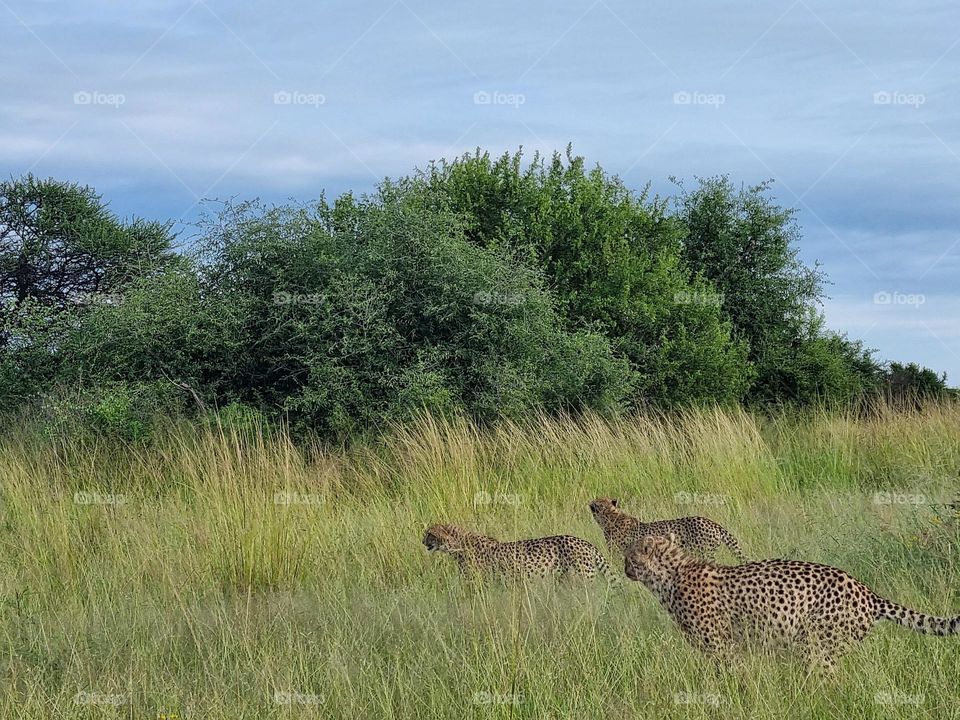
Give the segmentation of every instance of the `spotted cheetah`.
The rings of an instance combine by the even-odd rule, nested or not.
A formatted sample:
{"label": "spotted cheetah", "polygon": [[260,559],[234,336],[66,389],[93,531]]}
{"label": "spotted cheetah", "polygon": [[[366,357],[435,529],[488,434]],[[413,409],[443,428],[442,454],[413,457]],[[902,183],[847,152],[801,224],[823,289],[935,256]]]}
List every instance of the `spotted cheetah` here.
{"label": "spotted cheetah", "polygon": [[434,524],[427,529],[423,542],[428,551],[438,551],[452,554],[462,574],[488,573],[516,578],[572,574],[592,579],[599,573],[611,581],[619,581],[597,548],[581,538],[566,535],[508,542],[504,542],[449,524]]}
{"label": "spotted cheetah", "polygon": [[937,635],[960,634],[960,617],[946,618],[929,616],[886,600],[842,570],[824,565],[792,560],[769,560],[733,566],[720,565],[694,558],[682,549],[672,536],[646,536],[628,547],[625,557],[625,572],[628,578],[643,583],[657,598],[692,643],[709,653],[724,653],[734,644],[749,641],[765,643],[792,643],[802,647],[811,661],[832,667],[836,658],[852,645],[865,637],[878,620],[890,620],[918,632]]}
{"label": "spotted cheetah", "polygon": [[675,534],[683,548],[699,557],[712,558],[719,547],[724,544],[742,563],[745,559],[738,541],[732,534],[716,522],[704,517],[688,517],[648,522],[643,522],[620,509],[617,500],[612,498],[598,498],[590,503],[590,509],[596,522],[600,525],[610,551],[622,554],[631,543],[647,535],[666,535],[671,532]]}

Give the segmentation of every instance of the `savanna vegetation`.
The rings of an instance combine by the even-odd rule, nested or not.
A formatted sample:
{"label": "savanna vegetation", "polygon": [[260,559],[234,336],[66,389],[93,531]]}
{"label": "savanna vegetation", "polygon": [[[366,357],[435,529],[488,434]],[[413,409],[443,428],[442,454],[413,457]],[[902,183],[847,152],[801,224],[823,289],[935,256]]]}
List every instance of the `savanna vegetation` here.
{"label": "savanna vegetation", "polygon": [[170,223],[118,219],[92,188],[27,175],[0,185],[0,718],[434,717],[615,718],[653,717],[856,718],[957,717],[960,643],[882,626],[829,677],[789,657],[748,653],[721,667],[687,646],[653,598],[637,584],[461,582],[450,558],[427,554],[420,540],[431,522],[456,522],[503,539],[565,533],[603,544],[587,508],[592,497],[614,495],[641,519],[705,514],[734,531],[749,557],[793,557],[841,566],[890,599],[939,616],[960,613],[959,499],[960,407],[942,375],[911,362],[883,362],[856,340],[828,331],[819,310],[828,279],[798,259],[799,225],[766,184],[743,188],[722,177],[702,180],[668,198],[636,191],[575,155],[491,157],[479,151],[381,184],[372,194],[271,207],[254,201],[225,204],[179,238]]}
{"label": "savanna vegetation", "polygon": [[446,418],[462,415],[481,422],[539,413],[618,412],[714,405],[782,406],[847,405],[875,395],[937,397],[947,393],[943,377],[915,365],[884,365],[858,342],[826,330],[819,308],[826,276],[797,259],[800,231],[791,210],[777,205],[767,184],[737,188],[726,178],[707,179],[669,199],[629,190],[619,179],[569,153],[525,162],[519,153],[494,159],[480,151],[382,184],[369,196],[346,195],[308,205],[263,206],[253,201],[224,205],[187,238],[176,239],[169,223],[118,220],[92,189],[31,176],[0,183],[0,401],[7,411],[28,407],[58,423],[65,414],[93,429],[142,439],[155,416],[198,416],[213,408],[256,414],[335,442],[376,433],[381,425],[426,411]]}
{"label": "savanna vegetation", "polygon": [[364,718],[489,717],[542,718],[952,718],[960,705],[960,641],[919,635],[885,622],[830,675],[813,672],[798,658],[747,653],[719,667],[686,644],[654,599],[635,582],[608,588],[606,581],[513,584],[462,582],[450,557],[427,553],[421,542],[425,526],[445,519],[506,539],[570,532],[603,546],[587,505],[594,496],[618,493],[624,506],[644,518],[707,514],[738,534],[749,557],[794,557],[842,566],[885,596],[932,614],[960,612],[960,541],[956,497],[960,450],[960,409],[944,404],[920,410],[880,410],[872,418],[839,413],[768,417],[743,410],[696,410],[609,420],[592,415],[560,420],[544,416],[483,428],[468,421],[419,420],[390,428],[375,446],[307,447],[254,421],[162,425],[149,445],[41,433],[30,426],[6,433],[0,445],[0,476],[3,480],[0,532],[0,716],[21,718]]}

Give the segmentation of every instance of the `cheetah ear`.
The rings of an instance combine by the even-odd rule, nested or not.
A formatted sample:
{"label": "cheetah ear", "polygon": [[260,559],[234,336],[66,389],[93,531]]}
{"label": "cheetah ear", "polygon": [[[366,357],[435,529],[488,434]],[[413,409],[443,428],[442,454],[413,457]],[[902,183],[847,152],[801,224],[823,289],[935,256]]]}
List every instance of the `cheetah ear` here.
{"label": "cheetah ear", "polygon": [[612,507],[618,507],[618,500],[615,498],[611,499],[611,501]]}
{"label": "cheetah ear", "polygon": [[677,535],[673,532],[669,532],[667,536],[671,543],[675,544],[679,544],[679,540]]}

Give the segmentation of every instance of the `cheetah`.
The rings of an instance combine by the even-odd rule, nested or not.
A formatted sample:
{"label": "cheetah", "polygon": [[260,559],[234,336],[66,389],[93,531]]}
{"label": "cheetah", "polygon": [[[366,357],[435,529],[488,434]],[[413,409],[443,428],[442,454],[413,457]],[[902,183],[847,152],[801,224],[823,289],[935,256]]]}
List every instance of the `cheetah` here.
{"label": "cheetah", "polygon": [[614,583],[618,580],[598,549],[587,541],[577,537],[565,535],[509,542],[505,542],[449,524],[434,524],[427,529],[423,542],[428,551],[446,552],[453,556],[462,574],[485,573],[517,578],[571,575],[593,578],[600,574]]}
{"label": "cheetah", "polygon": [[833,567],[796,560],[768,560],[733,566],[720,565],[694,558],[678,545],[675,536],[647,536],[629,546],[625,556],[625,574],[649,588],[692,644],[710,654],[724,654],[735,644],[754,640],[766,644],[794,644],[804,650],[810,663],[832,669],[836,658],[856,643],[862,640],[879,620],[889,620],[918,632],[937,635],[960,634],[960,617],[946,618],[928,616],[884,599],[844,571]]}
{"label": "cheetah", "polygon": [[738,540],[722,526],[707,518],[694,516],[646,523],[620,509],[617,500],[612,498],[598,498],[589,504],[594,518],[601,528],[610,551],[622,554],[631,543],[647,535],[664,535],[673,532],[685,550],[700,557],[712,558],[719,547],[724,544],[742,563],[745,559]]}

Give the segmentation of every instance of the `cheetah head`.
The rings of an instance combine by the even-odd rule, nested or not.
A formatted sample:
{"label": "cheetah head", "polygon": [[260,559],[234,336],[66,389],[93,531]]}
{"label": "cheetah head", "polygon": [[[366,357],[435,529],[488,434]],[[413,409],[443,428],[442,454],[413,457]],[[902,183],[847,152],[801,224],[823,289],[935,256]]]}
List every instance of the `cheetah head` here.
{"label": "cheetah head", "polygon": [[597,498],[590,503],[590,509],[595,518],[595,519],[603,516],[611,514],[615,511],[619,511],[618,500],[614,498]]}
{"label": "cheetah head", "polygon": [[644,537],[628,546],[625,551],[625,574],[632,580],[641,582],[653,590],[669,581],[670,577],[684,554],[677,543],[677,536],[671,532],[668,536],[650,535]]}
{"label": "cheetah head", "polygon": [[448,524],[434,524],[427,529],[424,537],[423,542],[429,552],[446,552],[450,553],[462,551],[463,547],[462,539],[465,533],[461,529],[454,525]]}

